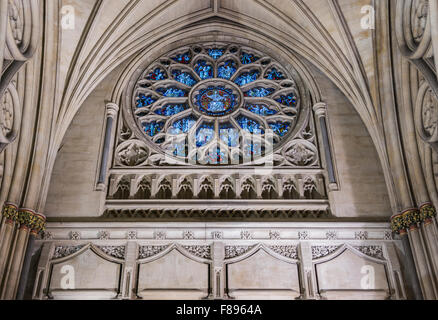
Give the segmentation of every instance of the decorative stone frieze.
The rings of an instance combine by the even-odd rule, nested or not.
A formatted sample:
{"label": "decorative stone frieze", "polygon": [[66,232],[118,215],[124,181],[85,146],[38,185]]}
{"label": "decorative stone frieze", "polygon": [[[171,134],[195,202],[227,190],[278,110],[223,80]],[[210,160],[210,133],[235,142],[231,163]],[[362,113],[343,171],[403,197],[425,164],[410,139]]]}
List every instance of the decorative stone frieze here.
{"label": "decorative stone frieze", "polygon": [[242,231],[241,234],[241,239],[244,240],[251,240],[253,238],[253,234],[249,231]]}
{"label": "decorative stone frieze", "polygon": [[314,260],[317,259],[322,258],[331,254],[340,248],[339,244],[338,246],[312,246],[312,257]]}
{"label": "decorative stone frieze", "polygon": [[110,237],[110,233],[107,231],[99,231],[97,236],[99,240],[108,240]]}
{"label": "decorative stone frieze", "polygon": [[157,240],[166,240],[167,236],[167,233],[163,231],[158,231],[154,232],[154,239]]}
{"label": "decorative stone frieze", "polygon": [[280,231],[272,231],[272,229],[269,233],[269,236],[270,240],[281,240],[281,235]]}
{"label": "decorative stone frieze", "polygon": [[183,246],[183,248],[191,254],[200,258],[207,259],[211,259],[211,246],[205,246],[199,245],[197,246]]}
{"label": "decorative stone frieze", "polygon": [[311,219],[326,218],[331,217],[331,213],[327,210],[300,210],[292,209],[288,210],[274,209],[272,210],[266,209],[184,209],[109,209],[104,213],[103,218],[108,219],[143,219],[147,220],[166,219],[172,220],[185,219],[214,219],[227,218],[228,220],[239,219],[237,220],[245,219],[249,220],[253,219],[258,220],[281,220],[307,218]]}
{"label": "decorative stone frieze", "polygon": [[335,231],[330,231],[326,232],[326,239],[329,240],[337,240],[338,238],[338,233]]}
{"label": "decorative stone frieze", "polygon": [[298,253],[297,246],[269,246],[270,249],[278,254],[287,258],[294,259],[298,259]]}
{"label": "decorative stone frieze", "polygon": [[77,246],[59,246],[55,248],[55,251],[52,258],[54,259],[58,259],[67,257],[72,255],[76,253],[82,249],[83,247],[84,249],[84,245],[81,245]]}
{"label": "decorative stone frieze", "polygon": [[382,246],[355,246],[354,248],[359,251],[368,256],[381,260],[385,260]]}
{"label": "decorative stone frieze", "polygon": [[69,234],[69,236],[71,240],[75,240],[77,241],[81,239],[81,233],[78,231],[71,231]]}
{"label": "decorative stone frieze", "polygon": [[186,240],[194,240],[195,236],[193,231],[186,230],[184,231],[183,232],[183,239]]}
{"label": "decorative stone frieze", "polygon": [[355,239],[358,240],[367,240],[368,238],[368,232],[364,231],[359,231],[361,232],[356,232],[355,235]]}
{"label": "decorative stone frieze", "polygon": [[306,231],[301,231],[303,232],[298,232],[298,236],[299,240],[308,240],[309,238],[309,233]]}
{"label": "decorative stone frieze", "polygon": [[167,249],[170,246],[140,246],[139,251],[138,259],[141,259],[139,260],[150,258],[156,255],[157,255]]}
{"label": "decorative stone frieze", "polygon": [[112,257],[122,260],[126,259],[125,258],[126,247],[124,246],[98,246],[98,248],[106,254]]}
{"label": "decorative stone frieze", "polygon": [[130,240],[136,240],[138,236],[137,233],[137,231],[128,231],[127,234],[127,239]]}
{"label": "decorative stone frieze", "polygon": [[225,259],[232,259],[243,255],[250,251],[255,246],[225,246]]}

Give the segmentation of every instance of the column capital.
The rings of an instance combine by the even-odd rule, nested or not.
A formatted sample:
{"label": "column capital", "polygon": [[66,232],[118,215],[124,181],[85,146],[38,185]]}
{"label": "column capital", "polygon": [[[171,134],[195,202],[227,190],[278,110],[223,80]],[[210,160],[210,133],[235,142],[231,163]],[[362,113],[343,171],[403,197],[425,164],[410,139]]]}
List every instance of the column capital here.
{"label": "column capital", "polygon": [[17,206],[14,204],[6,202],[3,207],[2,211],[2,215],[5,217],[6,221],[13,224],[14,223],[18,221],[18,206]]}
{"label": "column capital", "polygon": [[28,209],[20,209],[18,213],[18,222],[20,223],[21,227],[21,228],[28,229],[32,235],[37,235],[42,231],[44,231],[46,222],[46,218],[44,215],[40,214],[37,213],[32,210]]}
{"label": "column capital", "polygon": [[316,104],[315,104],[313,108],[313,109],[315,113],[318,118],[322,117],[326,117],[327,113],[327,104],[324,102],[320,102]]}
{"label": "column capital", "polygon": [[118,105],[114,103],[110,102],[107,102],[106,105],[106,116],[114,119],[117,115],[120,109]]}
{"label": "column capital", "polygon": [[407,230],[415,230],[421,222],[420,210],[416,208],[411,208],[404,211],[399,214],[395,215],[391,219],[391,225],[393,232],[399,234],[406,233]]}

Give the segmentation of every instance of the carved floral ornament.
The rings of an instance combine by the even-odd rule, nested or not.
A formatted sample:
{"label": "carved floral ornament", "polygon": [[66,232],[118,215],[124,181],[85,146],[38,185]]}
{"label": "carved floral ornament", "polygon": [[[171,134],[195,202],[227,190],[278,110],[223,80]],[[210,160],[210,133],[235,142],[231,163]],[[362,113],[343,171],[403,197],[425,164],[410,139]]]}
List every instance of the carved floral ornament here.
{"label": "carved floral ornament", "polygon": [[34,211],[27,209],[19,209],[16,205],[9,203],[5,203],[3,207],[2,214],[5,218],[8,223],[16,223],[20,225],[20,227],[29,230],[32,234],[37,235],[41,233],[41,232],[45,230],[46,222],[46,217],[41,214],[35,213]]}
{"label": "carved floral ornament", "polygon": [[431,58],[432,54],[431,45],[432,45],[429,6],[429,0],[397,0],[396,27],[396,35],[402,54],[410,59],[415,60],[425,58]]}
{"label": "carved floral ornament", "polygon": [[15,140],[18,135],[20,127],[21,115],[21,109],[18,93],[15,86],[15,80],[9,84],[9,85],[0,98],[0,153],[11,143]]}
{"label": "carved floral ornament", "polygon": [[425,81],[421,86],[419,90],[415,108],[415,119],[417,131],[420,136],[423,140],[431,145],[434,150],[438,152],[438,102],[437,93],[433,91],[427,82]]}
{"label": "carved floral ornament", "polygon": [[116,151],[116,167],[138,167],[172,165],[203,165],[213,166],[236,165],[259,165],[265,163],[265,158],[274,154],[274,162],[276,166],[285,165],[294,167],[319,168],[319,158],[313,122],[310,112],[307,95],[303,96],[299,93],[305,90],[301,82],[290,68],[286,68],[269,56],[255,49],[222,43],[207,43],[180,48],[168,53],[149,65],[136,80],[132,98],[125,108],[123,123],[119,135],[119,144]]}
{"label": "carved floral ornament", "polygon": [[426,203],[419,208],[421,209],[409,209],[400,214],[393,217],[391,223],[393,232],[400,234],[404,234],[410,229],[416,229],[420,223],[429,224],[437,215],[435,207],[430,203]]}
{"label": "carved floral ornament", "polygon": [[8,20],[6,36],[6,41],[5,60],[26,61],[31,58],[36,50],[38,44],[40,33],[39,4],[39,0],[8,0]]}

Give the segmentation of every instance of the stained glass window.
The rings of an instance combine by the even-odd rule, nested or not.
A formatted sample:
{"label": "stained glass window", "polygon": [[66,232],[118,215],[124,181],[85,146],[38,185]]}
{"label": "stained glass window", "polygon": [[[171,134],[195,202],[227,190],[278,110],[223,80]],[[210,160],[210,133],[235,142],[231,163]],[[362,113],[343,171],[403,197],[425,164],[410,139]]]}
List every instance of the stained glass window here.
{"label": "stained glass window", "polygon": [[[237,156],[252,161],[263,155],[265,148],[264,138],[268,132],[274,137],[273,143],[277,145],[286,139],[295,128],[300,112],[300,103],[299,92],[289,74],[280,64],[270,57],[257,50],[219,43],[182,48],[161,57],[146,69],[136,85],[133,101],[133,113],[138,125],[147,140],[151,143],[160,146],[164,152],[182,161],[188,161],[195,158],[208,165],[226,165]],[[195,152],[189,148],[196,148]]]}

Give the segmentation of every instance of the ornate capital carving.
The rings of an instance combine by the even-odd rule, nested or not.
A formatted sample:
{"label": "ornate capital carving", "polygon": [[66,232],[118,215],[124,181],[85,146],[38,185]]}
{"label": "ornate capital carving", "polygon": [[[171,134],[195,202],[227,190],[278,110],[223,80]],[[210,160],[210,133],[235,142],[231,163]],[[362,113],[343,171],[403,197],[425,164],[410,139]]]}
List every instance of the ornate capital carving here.
{"label": "ornate capital carving", "polygon": [[29,209],[20,209],[18,213],[18,222],[20,223],[21,227],[21,228],[25,228],[30,230],[31,234],[37,235],[42,231],[44,231],[46,222],[46,218],[44,215],[36,213],[33,211]]}
{"label": "ornate capital carving", "polygon": [[107,103],[106,106],[106,114],[107,118],[116,118],[117,115],[120,109],[118,105],[114,103]]}
{"label": "ornate capital carving", "polygon": [[409,229],[413,230],[417,228],[418,224],[422,222],[419,209],[414,208],[412,209],[408,209],[401,213],[392,217],[391,222],[392,229],[395,233],[399,234],[403,234]]}
{"label": "ornate capital carving", "polygon": [[420,208],[420,218],[423,223],[428,224],[432,222],[432,219],[436,217],[437,216],[437,212],[434,206],[430,203],[425,203],[427,204],[423,204]]}
{"label": "ornate capital carving", "polygon": [[430,86],[428,82],[425,81],[420,88],[418,94],[415,109],[415,122],[417,131],[419,135],[424,141],[432,146],[436,150],[438,150],[438,99],[436,95]]}
{"label": "ornate capital carving", "polygon": [[315,113],[318,118],[325,117],[326,117],[327,113],[327,104],[323,102],[321,102],[314,105],[313,109]]}
{"label": "ornate capital carving", "polygon": [[3,207],[2,214],[3,217],[5,217],[6,221],[10,223],[13,223],[18,221],[18,207],[15,205],[11,203],[5,203]]}

